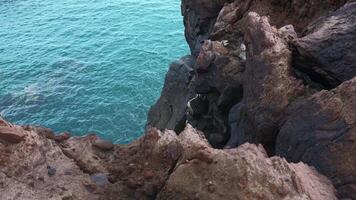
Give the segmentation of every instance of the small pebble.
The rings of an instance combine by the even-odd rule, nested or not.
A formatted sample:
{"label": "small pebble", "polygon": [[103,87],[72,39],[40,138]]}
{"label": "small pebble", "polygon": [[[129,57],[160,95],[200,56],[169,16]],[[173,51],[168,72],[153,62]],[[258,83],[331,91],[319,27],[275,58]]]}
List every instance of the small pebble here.
{"label": "small pebble", "polygon": [[48,165],[47,168],[49,177],[50,176],[54,176],[56,173],[56,169],[55,168]]}
{"label": "small pebble", "polygon": [[96,174],[92,174],[90,177],[93,182],[98,185],[101,186],[105,185],[109,183],[107,175],[103,173],[94,173]]}

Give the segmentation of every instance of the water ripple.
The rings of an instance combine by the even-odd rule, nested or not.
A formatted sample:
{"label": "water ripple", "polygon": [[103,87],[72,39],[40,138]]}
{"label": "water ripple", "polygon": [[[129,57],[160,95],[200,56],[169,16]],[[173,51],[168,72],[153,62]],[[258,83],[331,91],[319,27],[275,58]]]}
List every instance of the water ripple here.
{"label": "water ripple", "polygon": [[171,61],[189,52],[184,39],[182,20],[180,14],[180,0],[74,0],[0,0],[0,54],[0,114],[14,122],[24,124],[41,124],[52,128],[58,132],[67,130],[77,135],[85,134],[89,132],[96,132],[105,138],[120,143],[126,143],[137,137],[142,133],[147,111],[159,96],[165,74]]}

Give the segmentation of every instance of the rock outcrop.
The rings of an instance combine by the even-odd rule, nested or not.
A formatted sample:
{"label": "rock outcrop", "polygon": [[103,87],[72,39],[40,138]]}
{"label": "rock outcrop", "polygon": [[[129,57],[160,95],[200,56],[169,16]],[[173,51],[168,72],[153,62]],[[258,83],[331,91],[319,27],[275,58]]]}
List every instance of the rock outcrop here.
{"label": "rock outcrop", "polygon": [[67,131],[56,136],[51,129],[31,125],[19,126],[0,119],[0,199],[18,200],[47,199],[103,199],[108,200],[141,199],[265,199],[269,200],[288,199],[313,200],[356,199],[356,76],[356,2],[352,0],[285,0],[182,0],[182,13],[184,17],[185,35],[192,54],[172,63],[166,77],[161,96],[149,112],[146,131],[142,137],[127,145],[113,144],[92,134],[81,137],[72,137]]}
{"label": "rock outcrop", "polygon": [[250,12],[245,19],[246,32],[245,35],[245,42],[247,46],[247,53],[246,68],[243,74],[243,97],[242,102],[244,106],[244,110],[245,116],[238,126],[244,126],[245,140],[261,143],[273,154],[273,144],[278,132],[278,126],[284,115],[284,111],[292,101],[304,92],[304,87],[301,81],[297,80],[293,75],[292,70],[292,53],[288,48],[287,42],[283,37],[283,32],[270,25],[267,17],[260,17],[256,12]]}
{"label": "rock outcrop", "polygon": [[156,129],[151,129],[142,137],[129,145],[113,145],[109,148],[98,148],[96,140],[102,140],[93,134],[81,137],[72,137],[66,140],[57,141],[42,134],[37,127],[26,126],[26,130],[19,126],[14,126],[24,133],[24,141],[14,144],[0,143],[0,198],[21,200],[42,199],[141,199],[272,199],[293,199],[332,200],[336,199],[334,187],[329,180],[314,169],[302,163],[294,164],[289,164],[285,159],[278,157],[269,158],[261,145],[245,144],[236,149],[230,149],[220,150],[212,148],[201,132],[188,125],[179,136],[173,131],[162,132]]}
{"label": "rock outcrop", "polygon": [[193,65],[195,61],[195,58],[191,56],[187,56],[182,58],[178,61],[172,63],[166,76],[165,81],[164,87],[160,98],[154,106],[153,105],[148,114],[148,126],[155,127],[161,129],[161,130],[166,129],[175,130],[179,132],[183,130],[185,125],[186,117],[186,106],[188,102],[192,95],[189,90],[189,86],[191,82],[193,74]]}
{"label": "rock outcrop", "polygon": [[282,126],[276,141],[276,153],[290,161],[295,162],[301,161],[316,167],[322,173],[328,176],[333,182],[341,195],[352,199],[356,199],[356,189],[355,185],[356,179],[356,115],[355,111],[356,105],[356,77],[351,80],[344,82],[341,86],[329,91],[322,91],[301,102],[287,112],[291,114],[289,114]]}
{"label": "rock outcrop", "polygon": [[[279,155],[291,162],[304,162],[312,166],[332,180],[340,198],[355,198],[356,190],[354,170],[353,166],[355,157],[352,150],[355,146],[356,131],[354,129],[355,113],[354,97],[356,61],[355,46],[356,2],[343,0],[326,0],[283,1],[275,0],[259,1],[249,0],[221,1],[187,0],[182,2],[182,12],[184,19],[186,37],[195,61],[191,66],[195,72],[191,74],[190,82],[182,93],[189,94],[184,100],[171,107],[183,109],[175,112],[186,113],[182,118],[189,124],[201,131],[214,148],[235,148],[247,142],[263,145],[269,156]],[[183,119],[174,125],[181,127],[175,130],[179,134],[183,126]],[[148,126],[158,115],[149,115]],[[170,93],[164,88],[162,92],[161,99]],[[155,113],[158,102],[149,112]],[[164,85],[168,85],[171,81],[167,78]],[[157,127],[162,130],[170,127]]]}
{"label": "rock outcrop", "polygon": [[27,130],[20,126],[0,123],[1,131],[7,127],[22,133],[21,141],[14,143],[9,143],[0,141],[0,199],[7,200],[15,200],[60,199],[98,199],[100,195],[89,191],[91,187],[92,183],[88,174],[83,173],[77,165],[71,159],[64,155],[60,147],[54,140],[47,137],[36,127],[26,127]]}
{"label": "rock outcrop", "polygon": [[192,128],[188,125],[186,129],[178,136],[178,140],[181,147],[181,155],[173,171],[170,175],[165,185],[158,195],[158,199],[220,199],[308,199],[332,199],[336,198],[330,192],[333,190],[328,180],[316,173],[316,171],[301,163],[295,164],[288,164],[284,159],[277,157],[269,158],[262,146],[258,146],[246,143],[236,149],[229,149],[223,150],[213,149],[204,138],[202,134]]}
{"label": "rock outcrop", "polygon": [[349,3],[332,13],[310,24],[307,28],[307,35],[296,40],[294,44],[296,48],[295,54],[295,67],[305,73],[310,74],[310,78],[316,82],[319,82],[324,88],[329,89],[335,87],[341,83],[352,78],[356,75],[356,67],[355,69],[356,57],[355,55],[356,49],[355,43],[356,39],[356,31],[355,27],[356,17],[356,2],[354,3]]}

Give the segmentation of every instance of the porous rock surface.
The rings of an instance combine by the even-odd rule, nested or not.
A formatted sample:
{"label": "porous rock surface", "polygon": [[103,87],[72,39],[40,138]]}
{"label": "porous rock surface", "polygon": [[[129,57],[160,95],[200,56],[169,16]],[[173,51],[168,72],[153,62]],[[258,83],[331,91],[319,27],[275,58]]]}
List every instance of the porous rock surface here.
{"label": "porous rock surface", "polygon": [[293,162],[297,162],[301,161],[312,165],[322,173],[329,176],[340,193],[352,199],[356,199],[356,115],[355,111],[356,105],[356,77],[351,80],[344,82],[341,86],[329,91],[322,91],[313,95],[287,111],[290,113],[285,121],[282,125],[276,141],[276,151],[277,155],[282,156]]}
{"label": "porous rock surface", "polygon": [[0,141],[0,198],[5,200],[52,199],[155,199],[314,199],[336,199],[334,187],[329,180],[314,169],[302,163],[294,164],[289,164],[285,159],[278,157],[269,158],[262,146],[247,143],[236,149],[230,149],[220,150],[212,148],[202,133],[188,125],[179,136],[174,132],[168,130],[164,132],[152,128],[142,137],[128,145],[113,145],[112,149],[101,149],[94,145],[98,137],[93,134],[81,137],[72,137],[66,140],[58,142],[46,136],[40,129],[27,126],[26,130],[19,126],[15,126],[24,133],[24,140],[16,144]]}
{"label": "porous rock surface", "polygon": [[149,112],[145,135],[128,145],[111,144],[92,133],[82,137],[72,137],[66,132],[56,136],[51,129],[31,125],[19,126],[0,119],[0,199],[19,200],[56,199],[113,199],[274,199],[332,200],[337,199],[356,199],[356,135],[355,124],[356,80],[355,76],[356,60],[355,48],[356,3],[352,0],[268,0],[264,1],[250,0],[182,0],[182,14],[184,18],[185,35],[192,54],[172,63],[167,74],[161,96]]}
{"label": "porous rock surface", "polygon": [[[354,162],[356,157],[354,153],[356,132],[355,127],[355,84],[356,55],[354,49],[356,45],[356,2],[352,0],[329,0],[325,1],[315,0],[288,1],[272,0],[261,1],[253,0],[223,0],[219,1],[185,0],[182,4],[182,13],[184,17],[185,34],[195,62],[190,65],[194,70],[184,91],[186,100],[170,106],[183,109],[175,112],[185,113],[179,122],[172,126],[181,128],[174,130],[180,135],[184,121],[203,133],[213,148],[235,148],[246,143],[262,144],[269,156],[279,155],[291,162],[303,162],[314,167],[332,181],[337,190],[338,198],[355,199],[356,191]],[[171,127],[156,126],[160,120],[157,114],[148,115],[148,127],[157,127],[161,130]],[[163,88],[160,100],[174,94]],[[154,113],[162,102],[158,101],[151,109],[150,113]],[[168,77],[164,84],[168,86],[171,81]]]}

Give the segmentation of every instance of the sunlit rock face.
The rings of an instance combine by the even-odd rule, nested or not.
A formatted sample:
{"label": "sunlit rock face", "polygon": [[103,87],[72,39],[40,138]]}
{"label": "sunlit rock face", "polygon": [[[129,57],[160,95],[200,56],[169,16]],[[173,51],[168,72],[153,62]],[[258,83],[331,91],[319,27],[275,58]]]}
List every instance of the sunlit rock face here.
{"label": "sunlit rock face", "polygon": [[128,145],[114,145],[99,138],[95,135],[89,135],[82,137],[71,137],[58,141],[49,129],[31,126],[22,127],[8,123],[2,120],[1,128],[7,127],[20,131],[23,135],[22,141],[15,143],[0,140],[0,198],[5,199],[19,199],[23,200],[52,199],[148,199],[254,199],[258,198],[269,199],[309,199],[316,200],[321,199],[332,200],[336,199],[334,187],[328,179],[303,163],[293,164],[288,163],[285,159],[278,157],[269,158],[261,145],[245,144],[236,149],[230,149],[220,150],[212,148],[201,132],[188,125],[179,136],[174,132],[169,130],[162,132],[156,129],[149,129],[144,136]]}

